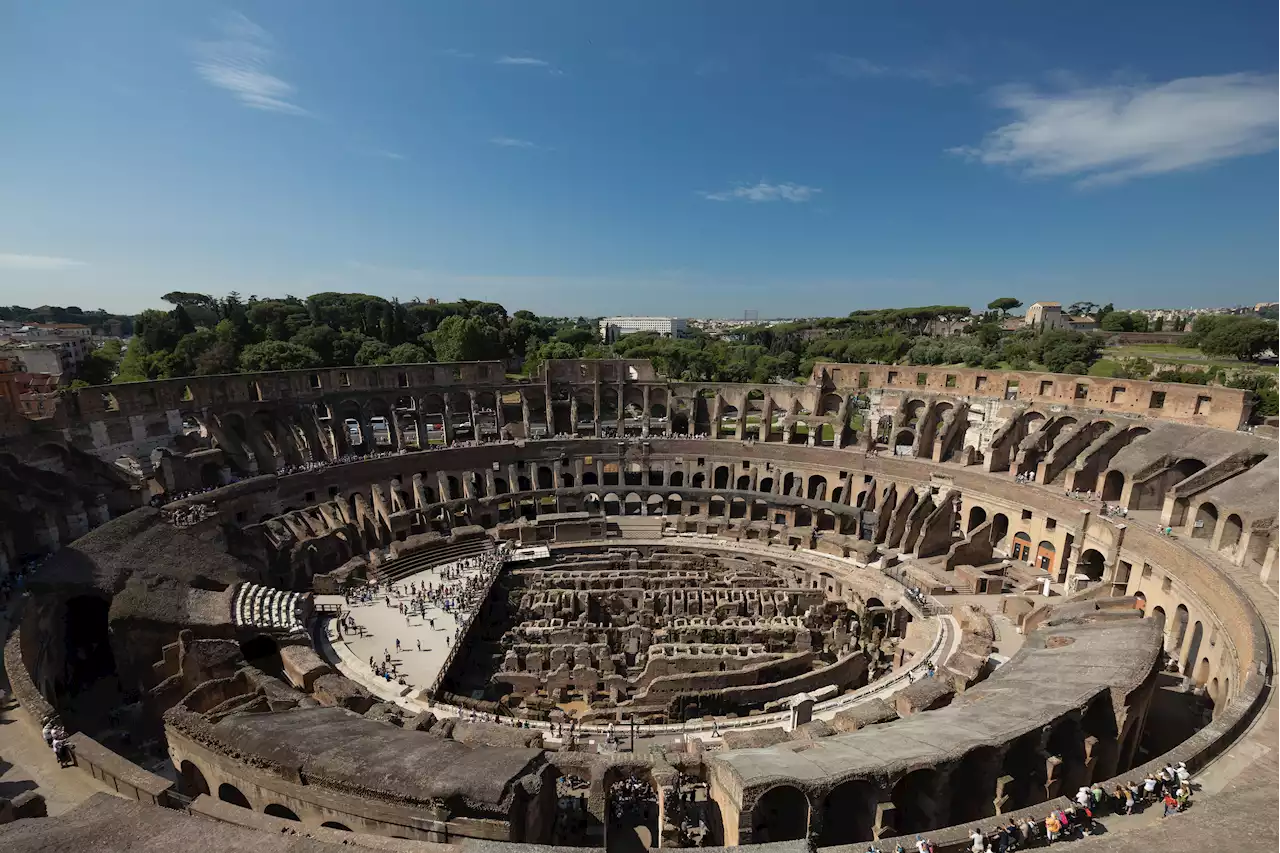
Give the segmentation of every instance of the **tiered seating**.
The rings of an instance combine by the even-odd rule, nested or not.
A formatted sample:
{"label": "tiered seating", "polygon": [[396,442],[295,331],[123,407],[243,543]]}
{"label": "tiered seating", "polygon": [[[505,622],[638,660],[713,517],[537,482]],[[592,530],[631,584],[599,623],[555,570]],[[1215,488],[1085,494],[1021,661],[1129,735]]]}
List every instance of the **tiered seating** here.
{"label": "tiered seating", "polygon": [[296,631],[305,630],[307,595],[246,582],[237,587],[233,597],[232,609],[234,625],[242,627]]}
{"label": "tiered seating", "polygon": [[444,543],[418,551],[401,558],[385,563],[376,569],[374,576],[381,583],[395,583],[403,579],[435,566],[489,553],[494,550],[493,541],[487,537],[476,537],[452,543]]}

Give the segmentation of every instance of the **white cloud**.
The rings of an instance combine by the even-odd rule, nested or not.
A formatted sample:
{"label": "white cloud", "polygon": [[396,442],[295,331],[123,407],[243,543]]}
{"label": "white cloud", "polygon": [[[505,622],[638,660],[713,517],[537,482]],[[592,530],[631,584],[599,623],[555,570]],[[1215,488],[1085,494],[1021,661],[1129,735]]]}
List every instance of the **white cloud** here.
{"label": "white cloud", "polygon": [[523,56],[503,56],[494,61],[496,64],[503,65],[522,66],[541,67],[550,67],[550,63],[539,58]]}
{"label": "white cloud", "polygon": [[0,253],[0,269],[34,271],[58,271],[87,266],[86,262],[67,258],[36,255]]}
{"label": "white cloud", "polygon": [[739,200],[751,202],[769,202],[783,200],[795,203],[806,202],[823,190],[820,189],[791,183],[771,184],[762,181],[753,186],[741,185],[728,190],[716,192],[699,191],[699,195],[708,200],[717,201],[732,201]]}
{"label": "white cloud", "polygon": [[503,147],[532,149],[540,147],[530,141],[522,139],[509,137],[494,137],[489,140],[491,144]]}
{"label": "white cloud", "polygon": [[393,161],[403,161],[407,159],[406,156],[396,152],[388,150],[377,149],[369,152],[374,156]]}
{"label": "white cloud", "polygon": [[875,62],[865,57],[836,54],[825,54],[818,58],[831,74],[850,79],[898,79],[922,82],[936,86],[960,85],[970,83],[971,79],[967,76],[941,64],[933,63],[910,66],[890,66]]}
{"label": "white cloud", "polygon": [[1075,177],[1080,186],[1112,184],[1139,177],[1195,168],[1246,155],[1264,153],[1277,148],[1277,76],[1243,73],[1228,75],[1178,79],[1166,83],[1080,88],[1057,92],[1040,92],[1019,86],[1005,87],[994,92],[996,105],[1015,114],[1016,120],[989,133],[979,145],[953,148],[947,151],[990,165],[1005,166],[1031,177]]}
{"label": "white cloud", "polygon": [[274,53],[273,40],[266,31],[240,13],[233,13],[218,22],[220,40],[197,43],[195,68],[200,77],[212,85],[229,92],[244,105],[254,109],[296,116],[308,116],[309,112],[292,101],[296,90],[295,86],[268,71]]}

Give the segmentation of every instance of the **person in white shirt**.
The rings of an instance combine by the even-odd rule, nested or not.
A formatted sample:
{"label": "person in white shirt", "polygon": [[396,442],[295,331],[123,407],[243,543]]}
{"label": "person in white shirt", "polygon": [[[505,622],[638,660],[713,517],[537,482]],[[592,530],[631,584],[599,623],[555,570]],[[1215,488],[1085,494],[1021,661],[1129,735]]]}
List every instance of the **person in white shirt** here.
{"label": "person in white shirt", "polygon": [[979,828],[975,828],[971,834],[971,849],[972,853],[984,853],[986,845],[983,834]]}

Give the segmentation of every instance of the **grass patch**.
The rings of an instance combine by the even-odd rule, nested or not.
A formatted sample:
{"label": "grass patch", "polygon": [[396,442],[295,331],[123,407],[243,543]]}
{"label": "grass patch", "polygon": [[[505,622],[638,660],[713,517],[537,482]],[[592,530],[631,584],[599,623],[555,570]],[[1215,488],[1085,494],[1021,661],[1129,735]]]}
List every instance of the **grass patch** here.
{"label": "grass patch", "polygon": [[1120,366],[1118,362],[1110,359],[1100,359],[1091,366],[1087,375],[1106,378],[1114,378],[1120,370]]}

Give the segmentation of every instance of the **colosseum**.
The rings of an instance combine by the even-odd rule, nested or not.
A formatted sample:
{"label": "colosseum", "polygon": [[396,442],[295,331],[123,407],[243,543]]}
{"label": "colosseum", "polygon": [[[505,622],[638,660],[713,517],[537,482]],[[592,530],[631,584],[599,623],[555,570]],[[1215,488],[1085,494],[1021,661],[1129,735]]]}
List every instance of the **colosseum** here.
{"label": "colosseum", "polygon": [[10,592],[4,660],[10,695],[0,733],[0,759],[60,727],[73,763],[26,784],[0,784],[0,849],[322,850],[350,847],[443,853],[446,843],[484,853],[537,853],[531,845],[611,849],[768,845],[770,853],[908,848],[969,849],[972,835],[1074,807],[1080,789],[1114,790],[1183,763],[1192,777],[1190,816],[1118,815],[1104,805],[1090,849],[1276,849],[1277,720],[1271,685],[1276,598],[1278,453],[1274,426],[1252,427],[1246,390],[1007,371],[817,363],[807,384],[761,385],[672,382],[644,361],[547,361],[533,380],[511,381],[500,362],[390,366],[189,378],[71,390],[52,417],[30,421],[0,403],[0,574]]}

